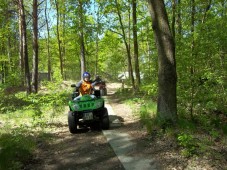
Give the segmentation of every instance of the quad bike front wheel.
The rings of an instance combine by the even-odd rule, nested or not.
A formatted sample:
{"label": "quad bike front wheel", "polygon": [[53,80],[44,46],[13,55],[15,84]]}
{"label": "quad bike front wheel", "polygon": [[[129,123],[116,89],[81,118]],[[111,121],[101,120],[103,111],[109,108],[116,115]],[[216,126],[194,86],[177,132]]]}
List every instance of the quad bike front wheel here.
{"label": "quad bike front wheel", "polygon": [[102,115],[100,122],[101,120],[101,128],[104,130],[108,130],[110,125],[108,112],[107,108],[104,108],[103,113],[103,117]]}
{"label": "quad bike front wheel", "polygon": [[74,134],[75,133],[77,132],[77,124],[78,124],[75,114],[74,116],[72,111],[69,111],[68,114],[68,121],[69,131]]}

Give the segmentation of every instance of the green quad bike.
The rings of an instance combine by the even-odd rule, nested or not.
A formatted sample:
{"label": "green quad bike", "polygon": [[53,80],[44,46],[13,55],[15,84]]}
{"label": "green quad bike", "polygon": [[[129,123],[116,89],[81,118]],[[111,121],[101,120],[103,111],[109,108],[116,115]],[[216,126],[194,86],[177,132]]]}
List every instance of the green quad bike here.
{"label": "green quad bike", "polygon": [[[105,130],[109,129],[109,117],[107,108],[104,105],[105,101],[102,97],[101,99],[100,90],[95,90],[93,95],[84,95],[79,98],[80,99],[74,100],[75,97],[79,96],[79,92],[78,91],[74,91],[72,95],[72,100],[70,100],[68,104],[69,104],[68,121],[69,131],[72,133],[77,133],[80,127],[89,127],[93,129],[101,129]],[[72,83],[71,87],[76,87],[76,85]]]}

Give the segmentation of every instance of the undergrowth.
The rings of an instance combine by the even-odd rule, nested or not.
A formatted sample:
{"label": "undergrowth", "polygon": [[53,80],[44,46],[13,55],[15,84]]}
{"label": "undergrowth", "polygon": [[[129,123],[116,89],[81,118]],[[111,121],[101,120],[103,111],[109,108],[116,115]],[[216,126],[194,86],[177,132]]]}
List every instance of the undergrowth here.
{"label": "undergrowth", "polygon": [[[159,139],[166,138],[174,139],[178,146],[179,152],[182,156],[186,157],[210,155],[220,157],[220,153],[213,150],[212,148],[216,145],[220,145],[220,148],[227,145],[227,138],[226,134],[227,128],[227,119],[225,115],[221,114],[216,114],[212,112],[208,113],[200,113],[194,114],[194,119],[191,119],[190,115],[187,111],[182,108],[179,108],[178,113],[178,120],[177,124],[173,125],[167,123],[163,127],[163,122],[159,121],[156,115],[157,109],[156,111],[157,106],[155,98],[150,96],[145,93],[133,94],[131,90],[119,90],[116,94],[123,101],[130,106],[135,113],[135,115],[139,116],[141,124],[147,129],[148,136],[150,135]],[[212,153],[215,152],[215,154]]]}
{"label": "undergrowth", "polygon": [[50,140],[51,136],[49,132],[51,132],[51,123],[53,123],[58,116],[63,114],[67,103],[70,92],[64,86],[64,90],[60,84],[47,83],[42,88],[46,90],[40,90],[39,94],[34,94],[28,95],[23,91],[19,91],[11,94],[5,95],[4,89],[0,89],[0,96],[2,100],[0,102],[0,168],[5,170],[10,169],[22,169],[25,164],[32,159],[33,152],[37,149],[37,143],[40,138],[44,140]]}

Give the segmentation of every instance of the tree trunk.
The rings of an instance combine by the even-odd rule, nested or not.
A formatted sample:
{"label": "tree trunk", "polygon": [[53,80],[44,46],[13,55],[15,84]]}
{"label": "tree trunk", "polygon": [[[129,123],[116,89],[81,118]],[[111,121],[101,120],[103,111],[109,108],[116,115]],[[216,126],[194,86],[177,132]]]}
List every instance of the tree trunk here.
{"label": "tree trunk", "polygon": [[131,78],[131,81],[132,85],[134,91],[135,89],[135,85],[132,66],[131,60],[131,56],[129,46],[126,40],[126,36],[122,20],[120,13],[119,5],[117,1],[118,0],[115,0],[115,4],[117,9],[117,13],[118,15],[121,28],[123,36],[123,40],[126,48],[127,54],[128,64],[129,70],[129,74]]}
{"label": "tree trunk", "polygon": [[80,52],[81,68],[81,79],[83,78],[82,76],[85,71],[86,71],[86,67],[85,52],[84,37],[83,26],[84,26],[83,13],[83,2],[80,0],[79,1],[79,13],[80,17],[79,20],[80,18],[79,25],[79,31],[80,47]]}
{"label": "tree trunk", "polygon": [[174,41],[175,43],[175,29],[176,15],[176,0],[172,0],[172,24],[171,25],[172,29],[172,33]]}
{"label": "tree trunk", "polygon": [[9,68],[9,71],[12,71],[12,67],[11,58],[12,57],[11,54],[11,38],[9,34],[8,33],[7,44],[7,50],[8,62],[9,67],[8,65]]}
{"label": "tree trunk", "polygon": [[48,63],[48,80],[51,81],[51,70],[52,70],[51,66],[51,62],[50,47],[50,36],[49,25],[47,13],[47,0],[46,0],[45,13],[46,26],[47,32],[47,37],[46,41],[47,45],[47,49]]}
{"label": "tree trunk", "polygon": [[64,69],[65,71],[65,66],[64,68],[66,58],[65,57],[66,53],[66,49],[65,46],[66,48],[65,39],[65,35],[66,21],[66,14],[65,5],[63,2],[64,7],[63,16],[63,33],[62,37],[63,35],[62,50],[62,55],[63,63],[62,64],[64,76],[64,80],[66,80],[66,75]]}
{"label": "tree trunk", "polygon": [[57,29],[57,33],[58,47],[59,54],[60,64],[60,69],[62,78],[63,80],[63,60],[61,47],[61,43],[62,43],[60,38],[59,23],[60,18],[59,20],[60,17],[59,10],[58,0],[55,0],[56,9],[57,17],[57,21],[56,19],[57,23],[57,26],[56,24]]}
{"label": "tree trunk", "polygon": [[[11,57],[12,59],[11,48],[11,31],[8,31],[7,36],[8,37],[7,40],[7,50],[8,62],[8,66],[10,73],[12,70],[12,63],[11,59],[12,61]],[[8,26],[10,23],[10,16],[8,13],[6,16],[6,22]]]}
{"label": "tree trunk", "polygon": [[[24,72],[24,61],[23,52],[24,54],[23,49],[23,40],[22,36],[23,37],[22,33],[22,29],[21,14],[21,10],[19,6],[19,5],[18,3],[18,8],[19,18],[18,16],[19,34],[20,38],[19,39],[19,67],[21,71],[21,77],[25,77]],[[22,85],[26,84],[25,83],[24,79],[22,79],[21,82]]]}
{"label": "tree trunk", "polygon": [[[130,32],[131,26],[131,8],[129,8],[128,9],[128,37],[127,37],[128,39],[128,41],[127,40],[127,38],[125,41],[128,42],[128,50],[127,54],[131,54],[129,55],[131,59],[130,58],[130,62],[132,62],[131,53],[131,30]],[[128,68],[129,78],[131,81],[132,79],[132,77],[134,81],[133,67],[131,70],[132,65],[132,63],[130,67],[130,64],[126,65],[128,66],[127,70]],[[129,4],[129,7],[130,7],[131,3],[130,5],[131,1],[130,3],[131,0],[128,0]],[[126,28],[122,27],[126,33],[125,29],[126,31]],[[121,16],[120,9],[119,11],[119,15]],[[122,16],[121,19],[122,21]],[[122,24],[123,26],[123,21]],[[131,73],[132,71],[132,75]]]}
{"label": "tree trunk", "polygon": [[195,92],[194,81],[194,74],[195,70],[194,65],[194,57],[195,43],[194,38],[195,16],[195,0],[191,0],[192,4],[191,9],[191,34],[192,38],[191,47],[191,59],[192,63],[191,61],[190,74],[191,74],[190,76],[191,82],[190,80],[191,86],[191,96],[190,113],[191,118],[193,121],[194,117],[193,115],[194,109],[194,96]]}
{"label": "tree trunk", "polygon": [[31,92],[30,75],[29,65],[28,56],[27,38],[26,29],[26,22],[25,18],[24,7],[23,0],[19,0],[18,3],[19,1],[19,7],[20,13],[19,11],[20,16],[22,32],[22,38],[23,52],[25,73],[25,80],[27,87],[27,94],[30,94]]}
{"label": "tree trunk", "polygon": [[152,49],[151,45],[152,46],[149,34],[151,30],[150,29],[150,25],[147,21],[146,24],[146,44],[147,48],[148,62],[148,69],[149,67],[148,71],[149,69],[148,76],[153,76],[151,75],[152,71],[152,65],[151,67],[152,63],[152,56],[151,58],[152,54]]}
{"label": "tree trunk", "polygon": [[38,9],[38,5],[37,0],[33,0],[33,16],[32,14],[33,18],[33,64],[32,81],[32,91],[35,93],[39,92],[38,91],[38,47],[39,49],[38,42],[38,12],[37,14]]}
{"label": "tree trunk", "polygon": [[96,53],[95,58],[96,56],[95,63],[95,75],[99,74],[98,73],[98,67],[99,53],[99,38],[98,37],[99,35],[97,31],[96,38]]}
{"label": "tree trunk", "polygon": [[163,0],[148,0],[151,15],[152,19],[152,26],[154,33],[156,44],[158,51],[158,62],[159,66],[158,71],[158,93],[157,114],[158,118],[165,122],[169,121],[173,123],[177,122],[177,111],[176,88],[176,84],[177,78],[176,74],[175,51],[175,47],[168,20],[168,18]]}
{"label": "tree trunk", "polygon": [[136,89],[138,89],[140,85],[141,81],[140,83],[140,76],[139,61],[138,43],[137,38],[137,13],[136,9],[137,5],[137,0],[132,0],[133,20],[133,35],[134,51],[134,56],[135,66],[136,82]]}

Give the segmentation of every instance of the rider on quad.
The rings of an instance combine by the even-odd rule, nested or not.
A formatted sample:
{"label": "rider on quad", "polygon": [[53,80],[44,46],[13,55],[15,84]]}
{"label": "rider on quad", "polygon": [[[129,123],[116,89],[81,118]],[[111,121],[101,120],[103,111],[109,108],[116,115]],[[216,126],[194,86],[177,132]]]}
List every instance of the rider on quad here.
{"label": "rider on quad", "polygon": [[83,75],[83,80],[79,81],[76,85],[76,91],[79,92],[79,96],[78,96],[75,98],[73,99],[76,100],[80,99],[80,97],[86,94],[90,94],[92,98],[93,97],[94,97],[96,96],[92,95],[92,93],[94,89],[94,87],[96,83],[96,81],[94,82],[91,81],[90,78],[91,77],[89,72],[84,72]]}
{"label": "rider on quad", "polygon": [[102,80],[100,76],[98,75],[96,75],[95,83],[96,81],[95,86],[95,88],[99,90],[100,90],[101,97],[102,96],[106,96],[107,95],[106,82]]}
{"label": "rider on quad", "polygon": [[71,87],[76,87],[76,91],[74,91],[72,98],[73,99],[69,101],[68,124],[70,133],[74,133],[78,132],[78,128],[86,126],[91,128],[94,129],[98,128],[99,129],[105,129],[103,130],[109,129],[109,117],[107,108],[105,106],[105,100],[101,97],[100,92],[100,90],[95,90],[93,86],[97,83],[90,80],[90,75],[87,71],[83,75],[83,80],[82,80],[76,84],[72,84]]}

